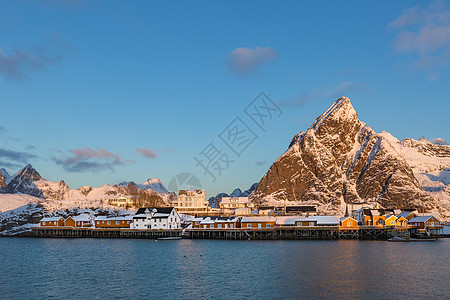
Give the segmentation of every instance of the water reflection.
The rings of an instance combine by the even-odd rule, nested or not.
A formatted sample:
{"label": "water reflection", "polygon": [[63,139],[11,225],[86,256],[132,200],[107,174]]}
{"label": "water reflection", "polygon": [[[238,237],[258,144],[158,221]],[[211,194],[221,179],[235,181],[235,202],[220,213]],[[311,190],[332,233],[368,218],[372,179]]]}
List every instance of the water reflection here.
{"label": "water reflection", "polygon": [[450,239],[432,243],[392,243],[377,241],[236,241],[200,240],[165,241],[114,239],[34,239],[0,238],[0,284],[1,298],[32,298],[36,299],[53,298],[166,298],[189,299],[221,298],[255,299],[352,298],[383,298],[430,297],[438,299],[450,299],[449,283]]}

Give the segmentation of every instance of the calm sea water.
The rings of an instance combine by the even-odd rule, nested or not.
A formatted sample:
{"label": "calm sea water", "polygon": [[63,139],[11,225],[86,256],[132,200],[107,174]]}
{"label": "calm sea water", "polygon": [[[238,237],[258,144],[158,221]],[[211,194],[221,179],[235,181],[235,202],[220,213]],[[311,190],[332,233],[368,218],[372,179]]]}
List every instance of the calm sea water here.
{"label": "calm sea water", "polygon": [[391,298],[396,299],[417,298],[450,299],[450,238],[433,243],[392,243],[381,241],[246,241],[190,240],[166,241],[119,239],[50,239],[28,238],[0,238],[0,299],[108,299],[112,298],[161,299],[167,298],[176,299],[276,299],[331,298],[335,299],[352,298]]}

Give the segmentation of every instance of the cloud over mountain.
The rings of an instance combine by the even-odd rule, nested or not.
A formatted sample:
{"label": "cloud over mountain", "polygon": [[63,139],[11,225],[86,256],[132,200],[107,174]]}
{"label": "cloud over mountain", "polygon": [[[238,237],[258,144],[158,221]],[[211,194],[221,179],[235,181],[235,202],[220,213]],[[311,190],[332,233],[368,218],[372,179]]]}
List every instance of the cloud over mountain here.
{"label": "cloud over mountain", "polygon": [[62,166],[66,171],[71,172],[81,172],[85,171],[98,172],[108,170],[113,170],[115,166],[123,165],[127,165],[135,162],[123,159],[118,155],[101,148],[97,148],[97,150],[87,147],[84,148],[72,149],[69,156],[52,157],[52,160],[57,164]]}
{"label": "cloud over mountain", "polygon": [[11,150],[2,148],[0,148],[0,166],[4,167],[13,168],[20,166],[22,164],[27,163],[32,159],[36,158],[36,156],[32,154],[24,152]]}

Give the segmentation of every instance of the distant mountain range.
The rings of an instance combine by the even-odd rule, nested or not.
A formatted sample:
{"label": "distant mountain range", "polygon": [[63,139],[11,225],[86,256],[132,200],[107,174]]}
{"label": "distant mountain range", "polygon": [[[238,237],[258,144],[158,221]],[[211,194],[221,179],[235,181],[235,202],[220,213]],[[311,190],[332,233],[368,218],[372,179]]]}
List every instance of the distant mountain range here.
{"label": "distant mountain range", "polygon": [[234,189],[231,194],[224,193],[220,193],[215,196],[208,199],[209,205],[214,208],[218,208],[221,201],[223,197],[248,197],[255,189],[258,183],[254,183],[248,190],[243,191],[239,188]]}
{"label": "distant mountain range", "polygon": [[84,186],[77,189],[70,189],[68,185],[62,180],[59,182],[50,181],[45,179],[29,164],[15,174],[10,176],[5,169],[0,169],[0,193],[5,194],[1,199],[6,199],[6,194],[26,194],[43,200],[61,203],[62,206],[64,202],[71,203],[84,203],[88,205],[105,204],[107,198],[116,195],[140,195],[144,199],[151,199],[152,203],[162,205],[167,204],[168,199],[173,196],[173,193],[169,193],[159,179],[150,179],[140,185],[133,182],[125,182],[115,185],[106,185],[96,188],[89,186]]}
{"label": "distant mountain range", "polygon": [[399,141],[387,132],[377,133],[358,118],[349,98],[341,97],[330,106],[307,130],[296,135],[292,140],[286,152],[277,159],[260,181],[250,197],[253,201],[263,204],[282,205],[286,202],[292,204],[318,204],[320,209],[325,212],[341,212],[346,203],[369,200],[377,201],[386,208],[415,208],[425,212],[437,212],[446,217],[450,217],[450,146],[442,139],[426,140],[423,136],[420,140],[408,139]]}

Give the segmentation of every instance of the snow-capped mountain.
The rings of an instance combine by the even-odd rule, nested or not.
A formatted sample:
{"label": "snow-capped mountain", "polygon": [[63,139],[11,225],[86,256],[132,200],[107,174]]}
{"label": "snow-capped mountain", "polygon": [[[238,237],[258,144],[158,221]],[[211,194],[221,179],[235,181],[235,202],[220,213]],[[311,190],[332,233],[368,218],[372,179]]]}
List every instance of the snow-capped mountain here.
{"label": "snow-capped mountain", "polygon": [[39,181],[43,179],[37,171],[29,164],[28,165],[6,180],[7,187],[6,188],[6,192],[12,194],[22,193],[37,197],[43,197],[42,191],[36,186],[35,182]]}
{"label": "snow-capped mountain", "polygon": [[[294,137],[285,153],[278,158],[260,181],[256,189],[250,196],[253,201],[265,204],[283,204],[285,200],[291,203],[303,203],[318,204],[321,211],[340,213],[344,204],[365,200],[373,200],[377,201],[386,208],[416,208],[420,211],[446,213],[437,200],[424,190],[416,178],[411,167],[405,158],[384,134],[378,134],[363,122],[359,120],[349,98],[341,97],[330,106],[305,132],[301,132]],[[426,148],[422,147],[424,153],[433,153],[438,156],[441,151],[432,147],[436,145],[428,143]]]}
{"label": "snow-capped mountain", "polygon": [[[150,189],[156,192],[160,193],[164,193],[168,194],[169,192],[164,186],[161,181],[157,178],[151,179],[151,178],[146,181],[145,182],[140,184],[136,184],[136,187],[142,190],[146,190]],[[119,186],[128,187],[128,185],[132,183],[135,184],[134,182],[123,182],[117,185]]]}
{"label": "snow-capped mountain", "polygon": [[[159,179],[150,179],[142,184],[137,185],[132,182],[128,182],[115,185],[105,185],[96,188],[89,186],[84,186],[77,189],[71,189],[63,180],[59,182],[50,181],[43,178],[31,165],[27,166],[5,180],[6,186],[0,190],[0,192],[10,194],[25,194],[48,201],[57,202],[52,204],[56,208],[68,207],[69,208],[78,206],[83,207],[89,207],[93,206],[98,207],[103,205],[109,197],[117,195],[139,195],[144,199],[150,201],[155,205],[159,203],[160,205],[165,204],[171,195],[165,188]],[[5,202],[8,196],[4,195],[1,200]],[[0,188],[1,186],[1,178],[0,180]]]}

